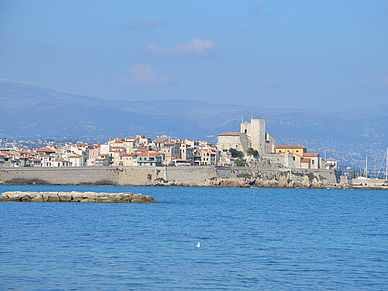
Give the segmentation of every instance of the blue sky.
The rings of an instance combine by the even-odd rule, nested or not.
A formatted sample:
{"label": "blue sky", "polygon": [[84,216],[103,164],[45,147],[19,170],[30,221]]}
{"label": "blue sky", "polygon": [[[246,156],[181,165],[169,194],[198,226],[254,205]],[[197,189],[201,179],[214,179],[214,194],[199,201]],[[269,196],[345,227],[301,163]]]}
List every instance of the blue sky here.
{"label": "blue sky", "polygon": [[0,1],[0,78],[30,83],[58,91],[115,100],[137,100],[182,99],[260,107],[303,109],[326,111],[340,111],[388,103],[388,1],[160,1],[14,1]]}

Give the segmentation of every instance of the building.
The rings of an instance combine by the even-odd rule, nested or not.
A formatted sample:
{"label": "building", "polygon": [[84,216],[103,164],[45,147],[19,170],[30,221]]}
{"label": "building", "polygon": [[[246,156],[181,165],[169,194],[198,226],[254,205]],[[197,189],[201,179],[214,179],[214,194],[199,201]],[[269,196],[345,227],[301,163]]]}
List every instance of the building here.
{"label": "building", "polygon": [[216,154],[217,153],[206,150],[198,150],[199,158],[200,156],[199,165],[216,165],[217,163]]}
{"label": "building", "polygon": [[251,121],[249,122],[245,122],[241,123],[240,128],[241,128],[240,132],[246,134],[250,139],[250,147],[253,149],[258,151],[259,155],[265,154],[266,152],[266,148],[265,127],[265,120],[263,119],[251,119]]}
{"label": "building", "polygon": [[323,165],[322,164],[322,160],[319,154],[317,153],[305,153],[303,156],[303,158],[307,158],[310,159],[310,169],[321,169]]}
{"label": "building", "polygon": [[161,153],[157,152],[149,153],[151,152],[145,152],[143,153],[138,153],[137,156],[137,162],[138,166],[162,166],[163,155]]}
{"label": "building", "polygon": [[280,145],[276,147],[276,154],[284,154],[286,153],[292,156],[293,163],[292,167],[296,168],[309,169],[324,169],[326,164],[323,158],[317,153],[307,153],[307,148],[299,145]]}
{"label": "building", "polygon": [[306,152],[307,148],[299,145],[276,145],[276,153],[285,153],[285,152],[298,155],[302,157],[303,157]]}
{"label": "building", "polygon": [[69,157],[66,158],[71,164],[72,167],[82,167],[86,166],[86,159],[85,157],[81,155],[74,154]]}
{"label": "building", "polygon": [[137,154],[130,154],[126,153],[121,155],[121,161],[120,163],[125,167],[129,167],[138,166],[138,158]]}
{"label": "building", "polygon": [[160,137],[159,137],[155,140],[153,142],[154,147],[159,148],[165,147],[164,146],[165,143],[169,143],[171,141],[170,137],[164,136]]}
{"label": "building", "polygon": [[326,162],[325,167],[327,169],[337,169],[338,167],[338,161],[334,159],[328,159],[324,162]]}
{"label": "building", "polygon": [[111,159],[110,158],[109,154],[100,154],[95,160],[95,166],[110,166]]}
{"label": "building", "polygon": [[175,159],[179,159],[181,158],[180,143],[174,142],[166,142],[160,150],[161,154],[162,152],[164,156],[164,164],[167,165],[171,164]]}
{"label": "building", "polygon": [[250,144],[247,134],[243,133],[230,132],[228,133],[223,133],[218,135],[218,149],[220,150],[224,150],[235,149],[235,150],[243,152],[245,154],[249,148]]}
{"label": "building", "polygon": [[96,159],[101,155],[101,147],[99,146],[94,146],[93,148],[88,151],[87,167],[88,166],[95,166]]}
{"label": "building", "polygon": [[273,136],[268,133],[266,133],[265,136],[265,153],[269,154],[273,154],[276,153],[276,140]]}

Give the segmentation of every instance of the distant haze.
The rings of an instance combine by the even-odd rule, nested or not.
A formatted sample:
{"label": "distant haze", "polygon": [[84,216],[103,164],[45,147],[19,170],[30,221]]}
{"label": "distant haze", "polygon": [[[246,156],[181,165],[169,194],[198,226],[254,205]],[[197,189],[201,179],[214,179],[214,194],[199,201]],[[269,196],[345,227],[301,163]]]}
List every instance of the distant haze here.
{"label": "distant haze", "polygon": [[253,112],[253,118],[264,118],[266,122],[266,131],[277,139],[277,144],[299,144],[307,147],[309,152],[318,152],[323,156],[339,159],[341,165],[354,164],[363,164],[367,154],[372,162],[374,157],[380,162],[388,145],[388,106],[381,106],[366,107],[360,110],[329,113],[308,110],[256,108],[233,105],[213,104],[205,102],[181,100],[136,101],[114,101],[57,92],[46,88],[8,80],[0,80],[0,138],[30,139],[34,140],[48,138],[106,142],[109,138],[126,137],[142,134],[152,138],[163,135],[167,135],[177,138],[185,138],[210,141],[216,143],[218,134],[226,132],[239,132],[241,120],[249,121]]}
{"label": "distant haze", "polygon": [[96,97],[107,100],[139,101],[162,100],[192,100],[217,104],[232,104],[248,108],[284,108],[332,112],[352,110],[387,103],[388,85],[388,1],[382,1],[243,1],[112,1],[30,1],[15,0],[0,2],[0,78],[21,81],[63,92]]}

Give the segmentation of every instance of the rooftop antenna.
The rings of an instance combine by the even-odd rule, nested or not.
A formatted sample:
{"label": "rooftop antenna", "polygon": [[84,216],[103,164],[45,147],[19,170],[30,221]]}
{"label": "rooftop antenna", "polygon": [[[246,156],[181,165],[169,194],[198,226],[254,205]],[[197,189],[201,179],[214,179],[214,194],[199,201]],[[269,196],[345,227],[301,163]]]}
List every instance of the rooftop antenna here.
{"label": "rooftop antenna", "polygon": [[251,119],[253,119],[253,110],[251,113]]}

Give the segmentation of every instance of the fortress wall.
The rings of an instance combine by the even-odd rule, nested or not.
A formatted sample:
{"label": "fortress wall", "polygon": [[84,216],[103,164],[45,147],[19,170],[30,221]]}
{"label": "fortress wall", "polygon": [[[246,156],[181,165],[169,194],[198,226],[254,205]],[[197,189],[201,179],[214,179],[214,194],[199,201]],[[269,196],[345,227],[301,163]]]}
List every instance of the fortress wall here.
{"label": "fortress wall", "polygon": [[8,168],[0,169],[0,179],[3,183],[12,184],[47,184],[70,185],[88,184],[103,185],[117,185],[118,181],[118,169],[113,167],[84,167],[74,168],[63,167],[61,168]]}
{"label": "fortress wall", "polygon": [[166,180],[165,177],[165,167],[118,167],[118,184],[123,186],[127,185],[142,186],[152,186],[158,179],[162,179]]}
{"label": "fortress wall", "polygon": [[0,168],[0,183],[11,184],[46,184],[69,185],[122,185],[151,186],[158,183],[171,182],[176,184],[183,183],[191,185],[205,185],[205,182],[215,178],[226,179],[245,178],[250,177],[264,181],[271,180],[290,179],[296,181],[303,181],[304,176],[313,174],[318,180],[325,179],[330,183],[337,183],[335,172],[334,170],[307,170],[301,169],[265,168],[226,167],[204,166],[197,166],[195,167],[83,167],[77,168],[73,167],[67,168]]}
{"label": "fortress wall", "polygon": [[173,181],[177,183],[185,183],[193,185],[199,185],[204,183],[208,179],[217,177],[216,166],[196,166],[194,167],[166,167],[166,178],[165,176],[166,181],[171,182]]}
{"label": "fortress wall", "polygon": [[270,167],[269,168],[277,166],[282,166],[286,168],[289,168],[291,164],[293,167],[293,162],[291,156],[287,154],[280,155],[278,154],[264,154],[260,156],[263,164],[266,164],[266,167]]}

